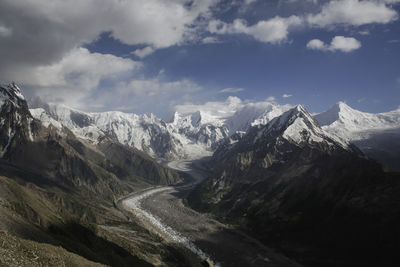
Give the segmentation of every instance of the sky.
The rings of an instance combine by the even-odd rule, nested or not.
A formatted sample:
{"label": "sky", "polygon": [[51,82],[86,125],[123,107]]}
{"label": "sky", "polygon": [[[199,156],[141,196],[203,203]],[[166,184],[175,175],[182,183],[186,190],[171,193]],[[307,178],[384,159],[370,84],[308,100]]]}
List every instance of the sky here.
{"label": "sky", "polygon": [[234,96],[246,103],[263,101],[282,104],[303,104],[311,113],[322,112],[340,100],[357,109],[368,112],[383,112],[399,108],[400,101],[400,0],[146,0],[1,0],[0,5],[0,79],[2,83],[17,82],[28,98],[40,97],[43,101],[60,103],[85,111],[106,111],[115,110],[138,113],[154,113],[163,118],[179,106],[198,106],[210,101],[224,105]]}

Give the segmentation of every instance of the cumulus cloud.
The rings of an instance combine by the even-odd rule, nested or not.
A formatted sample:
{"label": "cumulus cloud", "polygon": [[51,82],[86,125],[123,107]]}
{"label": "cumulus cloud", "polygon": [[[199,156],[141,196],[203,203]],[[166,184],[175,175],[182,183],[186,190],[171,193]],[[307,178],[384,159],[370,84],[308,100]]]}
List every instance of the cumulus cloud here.
{"label": "cumulus cloud", "polygon": [[308,50],[309,49],[315,50],[330,51],[335,51],[350,52],[358,49],[361,47],[361,43],[357,39],[350,37],[339,36],[335,36],[329,45],[318,39],[314,39],[309,41],[307,45]]}
{"label": "cumulus cloud", "polygon": [[326,44],[320,40],[318,39],[312,39],[314,40],[310,40],[307,44],[307,48],[314,50],[326,50],[327,48]]}
{"label": "cumulus cloud", "polygon": [[36,93],[44,100],[50,102],[61,102],[75,106],[83,98],[94,91],[99,85],[101,81],[109,81],[119,79],[140,67],[141,63],[107,54],[91,53],[86,48],[76,48],[71,51],[60,61],[50,65],[33,67],[24,69],[24,75],[21,76],[17,73],[9,73],[7,76],[14,80],[19,81],[24,85],[35,89]]}
{"label": "cumulus cloud", "polygon": [[194,96],[202,91],[202,87],[188,79],[184,79],[172,81],[167,81],[162,79],[161,76],[157,76],[149,79],[135,79],[127,81],[123,81],[115,84],[112,88],[108,88],[96,96],[90,96],[91,101],[99,105],[108,109],[113,109],[131,111],[138,113],[148,112],[151,106],[151,111],[157,114],[163,114],[177,104],[192,101]]}
{"label": "cumulus cloud", "polygon": [[275,102],[276,100],[277,99],[273,96],[269,96],[266,100],[268,102]]}
{"label": "cumulus cloud", "polygon": [[269,43],[278,43],[286,40],[289,32],[289,28],[301,24],[302,20],[297,16],[292,16],[285,18],[277,16],[268,20],[262,20],[257,23],[253,25],[249,26],[245,20],[241,19],[237,19],[232,22],[234,23],[226,23],[222,21],[218,20],[210,20],[208,27],[209,32],[216,34],[246,34],[251,36],[255,39],[262,42]]}
{"label": "cumulus cloud", "polygon": [[283,98],[287,98],[292,97],[292,94],[283,94],[282,96]]}
{"label": "cumulus cloud", "polygon": [[243,88],[226,88],[221,90],[220,89],[219,93],[235,93],[240,92],[246,90]]}
{"label": "cumulus cloud", "polygon": [[131,53],[138,57],[141,58],[143,58],[151,54],[156,50],[150,46],[146,46],[148,47],[145,47],[141,49],[137,49]]}
{"label": "cumulus cloud", "polygon": [[191,103],[176,105],[173,109],[182,114],[190,114],[200,110],[205,113],[209,114],[211,116],[218,118],[225,118],[233,115],[236,110],[243,107],[245,104],[239,97],[230,96],[224,101],[210,101],[203,104],[191,104]]}
{"label": "cumulus cloud", "polygon": [[371,33],[367,30],[363,30],[365,31],[359,31],[358,33],[361,35],[368,35]]}
{"label": "cumulus cloud", "polygon": [[258,0],[244,0],[244,4],[249,5],[256,2]]}
{"label": "cumulus cloud", "polygon": [[202,43],[207,44],[219,43],[221,42],[218,38],[210,36],[203,38]]}
{"label": "cumulus cloud", "polygon": [[[180,93],[192,90],[195,86],[182,79],[175,83],[153,78],[142,78],[140,72],[140,63],[129,59],[97,53],[93,53],[82,47],[96,40],[104,32],[125,44],[132,45],[143,45],[144,48],[132,52],[140,58],[150,55],[154,50],[184,43],[196,37],[197,22],[205,19],[210,16],[210,8],[220,0],[133,0],[129,1],[111,0],[1,0],[0,5],[0,58],[4,67],[0,68],[0,79],[4,82],[14,81],[21,84],[29,95],[38,94],[47,101],[59,101],[78,108],[80,104],[84,105],[84,99],[88,100],[86,106],[94,99],[97,94],[104,93],[104,83],[111,90],[115,88],[131,88],[122,92],[137,92],[138,106],[146,94],[138,94],[140,85],[150,94],[156,91],[165,96],[170,91],[173,96],[179,87],[183,90]],[[107,102],[99,97],[99,104]],[[119,80],[123,80],[125,85],[117,84]]]}
{"label": "cumulus cloud", "polygon": [[[212,19],[212,9],[221,0],[133,0],[129,1],[113,0],[1,0],[0,4],[0,57],[4,67],[0,68],[0,79],[6,81],[14,80],[36,90],[40,95],[48,100],[61,101],[78,104],[100,90],[107,98],[96,95],[99,103],[108,103],[116,108],[115,95],[110,92],[115,89],[121,94],[120,101],[129,107],[128,96],[132,97],[131,103],[138,107],[149,104],[144,97],[153,96],[161,103],[163,99],[157,95],[164,97],[166,103],[173,104],[174,98],[178,101],[191,100],[191,93],[201,91],[201,87],[188,80],[168,81],[159,77],[145,78],[136,72],[140,69],[141,63],[129,59],[108,55],[93,53],[82,47],[96,40],[104,32],[125,44],[144,47],[131,52],[138,57],[143,58],[158,49],[183,44],[192,40],[208,43],[220,42],[219,37],[211,36],[199,39],[205,32],[197,32],[204,26],[204,30],[218,35],[231,34],[246,34],[261,42],[276,44],[286,41],[291,30],[299,26],[311,25],[317,27],[334,27],[338,25],[358,26],[371,23],[387,23],[397,19],[397,12],[391,7],[399,0],[338,0],[326,2],[317,13],[303,16],[275,17],[250,24],[245,20],[237,19],[230,23]],[[338,36],[332,40],[331,44],[326,44],[319,40],[312,40],[307,47],[313,49],[348,52],[358,48],[362,45],[353,38]],[[244,0],[239,3],[252,4],[255,0]],[[103,89],[103,83],[108,85],[110,93]]]}
{"label": "cumulus cloud", "polygon": [[378,0],[379,2],[383,2],[389,4],[393,4],[400,3],[400,0]]}
{"label": "cumulus cloud", "polygon": [[[156,49],[179,44],[191,39],[193,34],[193,28],[198,18],[209,16],[209,8],[216,4],[218,0],[134,0],[130,1],[108,0],[45,0],[41,1],[31,0],[1,0],[0,5],[0,15],[1,21],[0,36],[9,36],[1,39],[0,46],[0,56],[3,65],[17,73],[21,68],[42,65],[48,65],[61,60],[65,55],[75,48],[94,41],[101,33],[109,32],[111,36],[126,44],[146,44]],[[0,79],[5,80],[9,78],[3,74],[3,67],[0,71]]]}
{"label": "cumulus cloud", "polygon": [[11,35],[12,31],[11,29],[6,27],[2,25],[0,25],[0,37],[7,37]]}
{"label": "cumulus cloud", "polygon": [[336,0],[327,2],[318,14],[309,14],[306,19],[309,24],[319,27],[330,27],[338,25],[360,26],[362,25],[374,23],[388,23],[397,19],[398,17],[397,12],[387,5],[388,1],[379,1],[367,0],[363,1],[359,0]]}
{"label": "cumulus cloud", "polygon": [[[325,1],[318,12],[301,15],[293,15],[289,17],[283,17],[277,16],[267,20],[261,20],[252,25],[248,25],[246,21],[242,19],[235,19],[232,23],[228,23],[218,20],[211,20],[208,25],[209,32],[217,34],[245,34],[250,36],[259,41],[267,43],[279,43],[286,40],[291,30],[297,26],[306,27],[333,28],[341,26],[351,26],[356,27],[376,23],[384,24],[389,23],[398,19],[398,14],[392,5],[400,2],[400,0],[333,0],[331,1]],[[312,3],[316,6],[321,1],[313,0],[307,0],[306,2]],[[284,3],[295,3],[300,2],[299,0],[288,0]],[[278,1],[278,6],[282,4],[282,1]],[[365,31],[360,34],[368,33]]]}

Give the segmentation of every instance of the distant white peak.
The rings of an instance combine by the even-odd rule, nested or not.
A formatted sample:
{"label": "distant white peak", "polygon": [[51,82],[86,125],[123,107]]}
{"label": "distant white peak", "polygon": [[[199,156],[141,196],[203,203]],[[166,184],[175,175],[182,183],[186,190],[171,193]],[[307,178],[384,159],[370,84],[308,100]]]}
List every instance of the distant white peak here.
{"label": "distant white peak", "polygon": [[326,111],[321,113],[314,116],[321,126],[329,125],[336,121],[340,120],[347,117],[352,116],[351,114],[357,111],[353,109],[345,103],[341,101],[334,105],[329,109]]}
{"label": "distant white peak", "polygon": [[332,128],[336,128],[335,131],[338,132],[348,131],[349,132],[353,132],[369,130],[375,130],[393,128],[400,128],[400,111],[396,110],[388,112],[375,114],[371,113],[363,112],[353,109],[344,103],[340,102],[327,111],[319,114],[315,116],[315,117],[322,126]]}
{"label": "distant white peak", "polygon": [[259,125],[265,125],[271,121],[272,119],[281,115],[286,111],[293,107],[289,105],[280,105],[275,103],[267,102],[260,102],[256,103],[247,103],[241,108],[236,111],[231,118],[226,119],[226,125],[229,130],[229,133],[232,134],[238,131],[246,131],[249,127]]}
{"label": "distant white peak", "polygon": [[220,117],[203,111],[196,111],[198,112],[194,112],[191,116],[191,122],[194,127],[199,127],[203,125],[210,124],[214,125],[215,126],[220,126],[222,125],[222,121]]}
{"label": "distant white peak", "polygon": [[210,124],[216,126],[222,126],[224,120],[220,118],[220,117],[205,111],[200,110],[192,112],[183,114],[179,112],[175,112],[174,117],[172,123],[172,125],[176,126],[180,128],[188,128],[186,127],[193,128],[198,128],[204,125],[206,125]]}
{"label": "distant white peak", "polygon": [[297,106],[284,113],[280,116],[272,120],[267,126],[267,132],[272,131],[283,131],[282,137],[289,141],[299,144],[304,142],[309,143],[320,143],[324,142],[331,146],[335,143],[346,149],[348,148],[348,144],[340,139],[336,137],[332,136],[328,133],[321,129],[316,121],[307,111],[302,105],[297,105]]}
{"label": "distant white peak", "polygon": [[190,127],[192,126],[191,121],[192,123],[191,115],[184,115],[176,111],[174,114],[173,118],[171,122],[169,122],[169,124],[175,126],[179,128],[185,128]]}

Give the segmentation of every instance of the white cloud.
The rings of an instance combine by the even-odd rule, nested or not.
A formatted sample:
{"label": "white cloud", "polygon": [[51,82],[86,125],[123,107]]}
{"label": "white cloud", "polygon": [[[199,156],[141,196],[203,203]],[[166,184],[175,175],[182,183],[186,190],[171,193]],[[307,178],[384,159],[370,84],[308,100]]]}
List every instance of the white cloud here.
{"label": "white cloud", "polygon": [[[245,20],[241,19],[235,19],[232,23],[228,23],[218,20],[213,20],[209,21],[208,28],[209,32],[217,34],[245,34],[250,36],[259,41],[267,43],[279,43],[286,40],[291,30],[296,26],[308,27],[333,28],[340,26],[352,26],[356,27],[368,24],[377,23],[386,24],[398,19],[398,14],[393,8],[391,4],[399,3],[400,0],[331,0],[322,5],[321,10],[313,14],[306,14],[302,16],[293,15],[289,17],[282,17],[278,16],[265,20],[261,20],[254,24],[249,26]],[[306,1],[317,5],[319,1],[313,0]],[[286,0],[287,3],[299,2],[299,0]],[[368,32],[364,31],[359,34],[365,34]],[[280,0],[278,6],[283,2]]]}
{"label": "white cloud", "polygon": [[146,46],[148,47],[145,47],[141,49],[137,49],[131,53],[138,57],[141,58],[143,58],[151,54],[156,50],[150,46]]}
{"label": "white cloud", "polygon": [[371,33],[367,30],[363,30],[365,31],[359,31],[358,33],[361,35],[368,35]]}
{"label": "white cloud", "polygon": [[351,51],[359,49],[361,47],[361,43],[357,40],[355,38],[349,37],[340,36],[335,36],[332,40],[329,49],[333,51],[339,50],[343,52],[351,52]]}
{"label": "white cloud", "polygon": [[[198,111],[201,111],[206,119],[226,119],[233,116],[235,112],[239,112],[238,116],[245,116],[247,121],[247,117],[250,113],[255,118],[259,116],[256,114],[262,114],[268,110],[271,111],[275,105],[280,107],[274,112],[270,113],[271,116],[276,115],[281,111],[285,111],[291,108],[291,105],[281,105],[277,104],[274,97],[270,97],[263,101],[259,101],[241,100],[240,98],[233,96],[228,96],[225,100],[219,101],[211,101],[200,104],[193,104],[191,103],[176,105],[173,110],[185,115],[191,114]],[[226,122],[230,125],[231,129],[237,129],[237,117],[234,121]],[[245,113],[240,113],[241,109]]]}
{"label": "white cloud", "polygon": [[400,3],[400,0],[380,0],[380,2],[383,2],[389,4],[393,4]]}
{"label": "white cloud", "polygon": [[233,115],[236,110],[243,107],[245,104],[239,97],[230,96],[224,101],[210,101],[203,104],[191,104],[191,103],[176,105],[173,109],[182,114],[190,114],[200,110],[214,117],[221,118],[225,118]]}
{"label": "white cloud", "polygon": [[235,93],[240,92],[246,90],[243,88],[226,88],[221,90],[220,89],[219,93]]}
{"label": "white cloud", "polygon": [[191,81],[186,79],[171,81],[165,81],[160,75],[152,78],[141,78],[133,79],[117,82],[111,87],[104,89],[100,93],[92,95],[88,95],[89,102],[99,105],[107,110],[113,109],[116,110],[123,110],[138,113],[152,112],[158,114],[164,114],[178,103],[182,103],[194,100],[192,99],[202,93],[202,87]]}
{"label": "white cloud", "polygon": [[258,0],[244,0],[244,4],[247,5],[249,5],[256,2]]}
{"label": "white cloud", "polygon": [[292,97],[292,94],[283,94],[282,96],[283,98],[287,98]]}
{"label": "white cloud", "polygon": [[7,37],[11,35],[12,34],[12,30],[9,28],[2,25],[0,25],[0,37]]}
{"label": "white cloud", "polygon": [[[153,79],[140,78],[136,83],[130,83],[132,76],[138,77],[139,73],[134,70],[141,66],[138,62],[110,55],[92,53],[81,47],[96,40],[103,33],[108,33],[125,44],[134,45],[142,45],[146,48],[133,52],[139,57],[144,57],[154,50],[184,43],[197,37],[197,29],[211,14],[209,9],[220,0],[132,0],[126,1],[112,0],[0,0],[0,58],[4,67],[0,69],[0,79],[4,81],[13,81],[22,84],[30,95],[38,94],[47,101],[59,101],[76,107],[95,92],[101,94],[105,83],[112,91],[118,80],[122,80],[137,92],[139,84],[146,87],[149,93],[157,91],[165,97],[169,91],[174,95],[178,87],[182,86],[180,93],[192,90],[194,86],[183,80],[172,82],[162,82],[159,78]],[[116,105],[112,100],[104,100],[99,98],[99,105],[108,101]],[[177,99],[183,99],[183,96],[175,95]],[[118,98],[114,94],[107,97]],[[143,102],[144,96],[137,98]],[[121,98],[121,102],[129,101]]]}
{"label": "white cloud", "polygon": [[277,99],[273,96],[271,96],[267,98],[266,101],[269,102],[275,102],[276,100]]}
{"label": "white cloud", "polygon": [[[155,49],[167,47],[183,43],[194,38],[197,20],[210,16],[210,8],[220,0],[132,0],[128,1],[110,0],[1,0],[0,4],[0,16],[2,24],[0,31],[0,36],[10,36],[10,38],[2,38],[0,45],[0,57],[4,66],[23,75],[20,70],[25,67],[32,67],[49,65],[60,60],[73,49],[96,40],[101,33],[108,32],[115,38],[126,44],[134,45],[138,44],[151,46]],[[1,68],[0,73],[0,79],[9,80]]]}
{"label": "white cloud", "polygon": [[136,69],[140,68],[141,63],[107,54],[91,53],[86,48],[76,48],[70,52],[60,61],[50,65],[23,69],[25,74],[21,76],[17,73],[9,73],[8,77],[14,80],[22,82],[25,85],[36,89],[36,92],[43,100],[51,102],[57,101],[76,106],[79,101],[98,87],[101,81],[106,80],[117,80],[123,76],[128,74]]}
{"label": "white cloud", "polygon": [[339,36],[335,36],[332,40],[330,44],[330,45],[325,44],[325,43],[318,39],[314,39],[308,42],[307,47],[308,48],[314,50],[331,51],[335,51],[350,52],[358,49],[361,47],[361,43],[357,40],[355,38],[349,37]]}
{"label": "white cloud", "polygon": [[202,43],[206,44],[219,43],[220,43],[220,40],[218,38],[210,36],[203,38]]}
{"label": "white cloud", "polygon": [[289,28],[293,26],[300,25],[303,21],[297,16],[291,16],[287,18],[277,16],[268,20],[264,20],[260,21],[254,25],[248,26],[246,21],[241,19],[236,19],[231,24],[223,22],[219,20],[213,20],[209,22],[208,29],[211,33],[220,34],[246,34],[251,36],[255,39],[262,42],[269,43],[278,43],[286,40],[289,32]]}
{"label": "white cloud", "polygon": [[330,1],[323,6],[320,13],[307,15],[307,20],[311,25],[319,27],[330,27],[338,25],[360,26],[362,25],[374,23],[388,23],[398,18],[397,12],[385,4],[388,2],[368,0],[363,1],[357,0],[333,0],[335,1]]}
{"label": "white cloud", "polygon": [[326,50],[327,48],[325,43],[318,39],[312,39],[314,40],[310,40],[307,44],[307,48],[314,50]]}

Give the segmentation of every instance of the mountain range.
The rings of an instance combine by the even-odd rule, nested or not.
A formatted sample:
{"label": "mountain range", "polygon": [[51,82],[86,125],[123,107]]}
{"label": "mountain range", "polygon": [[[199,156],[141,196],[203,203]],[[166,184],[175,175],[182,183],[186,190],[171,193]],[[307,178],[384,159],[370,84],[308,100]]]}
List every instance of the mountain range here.
{"label": "mountain range", "polygon": [[[272,102],[249,103],[245,105],[235,105],[235,98],[230,96],[226,104],[230,109],[230,114],[221,114],[217,111],[199,107],[181,114],[177,110],[169,120],[158,119],[154,114],[146,114],[140,115],[118,112],[87,113],[70,108],[63,105],[49,104],[40,104],[38,108],[30,109],[32,115],[42,121],[44,125],[52,124],[60,129],[62,125],[69,129],[77,136],[94,144],[106,136],[122,144],[141,150],[155,159],[167,161],[179,159],[194,159],[209,156],[223,143],[231,137],[245,132],[251,127],[257,125],[265,125],[274,118],[281,115],[293,106],[287,105],[282,105]],[[354,144],[368,156],[384,165],[389,170],[399,170],[400,140],[400,109],[389,112],[375,114],[363,112],[353,109],[343,102],[339,102],[328,110],[314,116],[322,130],[343,141]]]}
{"label": "mountain range", "polygon": [[[36,101],[30,103],[30,109],[19,87],[14,84],[0,86],[0,186],[0,225],[6,232],[0,232],[0,238],[5,239],[12,235],[15,244],[21,244],[34,253],[64,255],[63,261],[69,258],[75,262],[89,261],[87,265],[98,263],[115,266],[145,266],[163,264],[169,266],[193,266],[192,257],[164,242],[133,221],[129,214],[118,208],[118,200],[127,194],[155,186],[175,184],[183,181],[186,177],[166,167],[167,162],[208,158],[208,167],[212,171],[209,177],[194,187],[185,200],[194,209],[213,214],[222,221],[236,226],[272,247],[308,266],[330,266],[377,265],[396,266],[395,252],[399,242],[400,182],[398,173],[400,154],[400,109],[386,113],[372,114],[355,110],[341,101],[324,113],[312,115],[302,106],[280,105],[274,102],[239,103],[235,97],[229,97],[225,108],[196,106],[189,109],[178,109],[170,119],[164,120],[152,114],[141,115],[119,112],[84,112],[63,105]],[[32,263],[23,252],[13,251],[11,246],[6,255],[20,254],[20,259]],[[127,237],[114,234],[121,229],[131,234]],[[44,255],[41,260],[58,264]],[[46,248],[39,244],[44,241],[50,245]],[[57,246],[61,246],[68,251],[58,251]]]}
{"label": "mountain range", "polygon": [[[0,87],[1,110],[0,115],[1,156],[0,161],[0,238],[4,241],[0,253],[1,263],[10,266],[56,266],[64,264],[71,266],[100,266],[100,264],[112,266],[151,266],[161,261],[175,266],[185,266],[185,260],[176,260],[177,250],[164,243],[137,223],[129,222],[129,215],[117,208],[118,199],[131,193],[153,185],[170,184],[182,181],[176,172],[162,166],[142,152],[114,141],[106,136],[94,144],[79,138],[68,128],[54,121],[48,124],[34,118],[18,86],[11,84]],[[142,234],[119,237],[112,232],[115,227],[123,231]]]}

